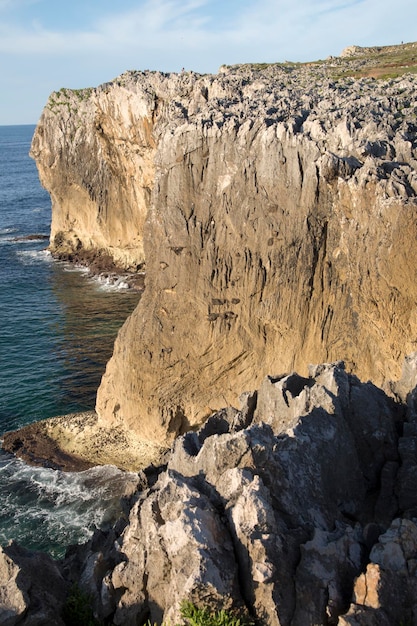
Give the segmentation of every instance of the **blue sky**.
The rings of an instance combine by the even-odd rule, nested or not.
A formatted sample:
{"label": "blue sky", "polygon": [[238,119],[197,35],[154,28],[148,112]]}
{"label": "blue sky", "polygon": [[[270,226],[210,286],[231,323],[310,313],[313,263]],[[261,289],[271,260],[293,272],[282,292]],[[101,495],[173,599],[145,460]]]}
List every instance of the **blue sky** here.
{"label": "blue sky", "polygon": [[0,124],[36,123],[50,93],[62,87],[77,88],[93,86],[109,81],[127,69],[145,69],[180,72],[181,67],[203,73],[216,73],[221,65],[247,62],[308,61],[339,54],[348,45],[386,45],[417,40],[417,0],[276,0],[71,0],[65,3],[58,0],[0,0],[0,69],[1,73]]}

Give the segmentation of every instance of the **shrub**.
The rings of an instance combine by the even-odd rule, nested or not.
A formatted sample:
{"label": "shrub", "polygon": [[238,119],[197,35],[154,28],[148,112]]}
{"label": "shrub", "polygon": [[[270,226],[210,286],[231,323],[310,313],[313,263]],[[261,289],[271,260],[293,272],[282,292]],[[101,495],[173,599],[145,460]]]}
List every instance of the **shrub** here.
{"label": "shrub", "polygon": [[181,607],[181,614],[184,620],[184,624],[187,626],[250,626],[251,622],[231,612],[223,609],[212,613],[208,608],[199,608],[188,602],[184,602]]}
{"label": "shrub", "polygon": [[62,616],[64,623],[68,626],[98,626],[101,624],[94,618],[90,596],[81,590],[79,586],[75,583],[70,590],[63,609]]}

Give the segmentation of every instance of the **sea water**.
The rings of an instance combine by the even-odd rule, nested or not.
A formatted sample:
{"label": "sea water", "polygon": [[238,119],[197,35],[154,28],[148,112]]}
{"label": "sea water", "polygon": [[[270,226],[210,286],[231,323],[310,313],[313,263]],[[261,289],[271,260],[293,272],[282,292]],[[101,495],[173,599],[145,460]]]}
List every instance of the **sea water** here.
{"label": "sea water", "polygon": [[[96,392],[107,361],[111,356],[115,337],[119,328],[138,302],[139,294],[120,285],[107,286],[94,279],[86,272],[54,260],[46,249],[51,217],[50,197],[40,184],[35,164],[28,155],[35,126],[0,126],[0,434],[41,419],[94,408]],[[48,551],[55,556],[60,556],[68,544],[82,542],[90,536],[94,528],[110,522],[119,514],[119,500],[125,483],[135,478],[112,467],[96,468],[80,473],[65,473],[54,470],[30,467],[0,449],[0,546],[13,538],[26,547]]]}

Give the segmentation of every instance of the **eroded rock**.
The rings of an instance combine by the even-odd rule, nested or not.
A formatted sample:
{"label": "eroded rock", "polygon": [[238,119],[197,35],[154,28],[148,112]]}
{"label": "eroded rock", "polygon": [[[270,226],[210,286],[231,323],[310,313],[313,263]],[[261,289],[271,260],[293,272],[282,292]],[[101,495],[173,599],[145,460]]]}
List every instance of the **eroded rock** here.
{"label": "eroded rock", "polygon": [[102,427],[126,427],[145,439],[170,444],[176,435],[202,423],[209,415],[227,405],[238,407],[242,391],[259,388],[266,375],[296,370],[306,377],[308,363],[345,359],[347,369],[377,384],[399,377],[401,356],[413,352],[417,326],[414,304],[417,299],[416,199],[417,189],[417,153],[415,116],[416,78],[411,75],[388,81],[331,77],[331,64],[296,67],[271,65],[261,70],[249,65],[223,69],[216,76],[191,73],[128,72],[95,89],[80,91],[62,90],[49,98],[31,146],[43,181],[53,200],[51,247],[55,254],[97,254],[133,271],[146,261],[146,289],[138,307],[120,332],[96,399]]}
{"label": "eroded rock", "polygon": [[[403,474],[411,453],[404,441],[410,436],[409,407],[376,387],[347,373],[342,362],[310,367],[308,377],[294,373],[266,378],[257,391],[242,395],[242,409],[228,408],[212,415],[202,428],[179,436],[161,466],[151,466],[140,474],[140,488],[132,497],[128,519],[121,520],[109,531],[98,531],[85,546],[71,548],[60,568],[49,559],[36,567],[53,569],[64,588],[75,582],[89,596],[97,619],[124,626],[166,621],[178,624],[183,599],[211,609],[225,608],[274,626],[361,625],[412,623],[416,616],[417,564],[417,519],[411,519],[407,500],[402,496]],[[29,561],[23,562],[16,550],[6,558],[5,596],[12,614],[11,624],[38,623],[24,621],[34,611],[50,611],[50,600],[42,584],[37,593],[41,606],[34,601],[33,591],[38,585]]]}
{"label": "eroded rock", "polygon": [[[213,415],[200,430],[178,437],[157,480],[140,494],[130,513],[129,524],[117,539],[113,566],[94,582],[96,614],[106,616],[102,597],[113,597],[114,624],[135,624],[144,620],[179,620],[179,607],[184,597],[200,605],[244,610],[257,619],[276,626],[301,626],[322,624],[355,623],[375,619],[374,608],[388,620],[398,612],[394,605],[385,615],[387,599],[360,604],[359,591],[370,564],[404,574],[414,549],[414,523],[404,521],[404,527],[387,529],[400,505],[387,512],[381,503],[388,497],[387,480],[381,478],[389,467],[395,484],[400,465],[397,429],[406,417],[406,405],[397,405],[382,390],[347,373],[342,362],[310,368],[310,377],[291,375],[265,379],[257,393],[244,396],[242,413],[230,409]],[[84,561],[87,572],[94,551]],[[399,544],[407,545],[407,557]]]}
{"label": "eroded rock", "polygon": [[416,597],[417,585],[417,562],[416,558],[417,550],[417,529],[416,520],[400,519],[395,519],[385,533],[380,536],[378,541],[371,551],[370,560],[364,573],[360,575],[355,582],[353,598],[354,602],[351,606],[347,615],[339,621],[340,625],[348,624],[370,626],[377,624],[415,623],[417,607]]}
{"label": "eroded rock", "polygon": [[0,549],[0,623],[4,626],[14,626],[18,624],[24,626],[39,626],[43,624],[53,626],[65,626],[61,614],[68,589],[68,585],[63,576],[59,565],[51,558],[45,554],[28,551],[13,542]]}

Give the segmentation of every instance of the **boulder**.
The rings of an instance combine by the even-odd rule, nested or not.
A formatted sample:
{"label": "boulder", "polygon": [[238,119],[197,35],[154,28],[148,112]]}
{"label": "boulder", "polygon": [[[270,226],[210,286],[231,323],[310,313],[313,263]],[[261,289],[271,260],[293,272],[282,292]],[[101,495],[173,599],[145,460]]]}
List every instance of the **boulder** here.
{"label": "boulder", "polygon": [[[411,483],[404,483],[404,470],[414,458],[412,443],[414,434],[407,404],[399,402],[379,388],[346,372],[343,361],[311,366],[307,377],[294,372],[281,376],[267,376],[258,389],[241,397],[241,409],[226,408],[212,415],[200,429],[179,436],[161,464],[140,472],[139,489],[132,497],[126,518],[107,531],[98,530],[86,545],[70,549],[61,565],[14,547],[5,548],[3,576],[8,605],[5,617],[12,624],[41,624],[46,614],[50,624],[60,624],[60,612],[68,586],[75,582],[91,600],[91,608],[99,620],[121,626],[150,623],[179,623],[184,600],[213,611],[222,608],[273,626],[362,625],[408,623],[416,617],[417,519],[410,519]],[[34,578],[33,568],[40,572],[47,568],[49,578]],[[59,595],[54,606],[50,593]]]}
{"label": "boulder", "polygon": [[416,619],[417,611],[416,593],[417,589],[417,520],[400,519],[396,518],[386,532],[382,534],[370,553],[370,560],[365,571],[356,579],[354,587],[353,602],[346,616],[339,620],[339,625],[356,625],[371,626],[375,624],[414,624]]}
{"label": "boulder", "polygon": [[[241,412],[230,409],[214,414],[200,430],[179,436],[157,478],[139,496],[130,513],[128,526],[113,543],[119,555],[94,584],[97,615],[107,615],[103,598],[113,598],[115,624],[135,624],[145,619],[178,621],[181,602],[187,598],[198,605],[242,611],[273,626],[336,624],[341,615],[349,616],[355,578],[359,580],[387,522],[393,521],[382,503],[394,497],[396,472],[399,466],[397,429],[401,412],[391,397],[370,383],[363,383],[345,371],[343,362],[312,367],[307,378],[294,373],[279,377],[267,377],[256,392],[243,396]],[[83,580],[98,555],[91,551],[81,567]]]}

